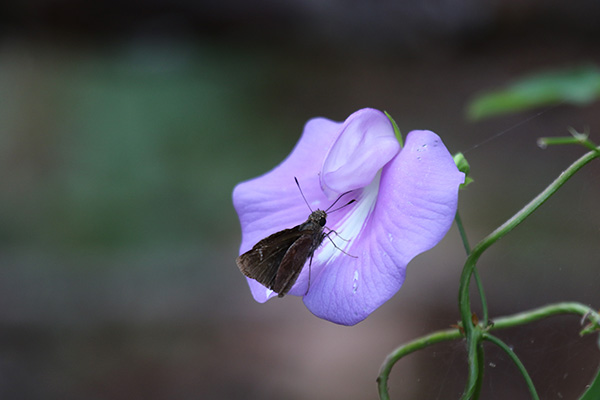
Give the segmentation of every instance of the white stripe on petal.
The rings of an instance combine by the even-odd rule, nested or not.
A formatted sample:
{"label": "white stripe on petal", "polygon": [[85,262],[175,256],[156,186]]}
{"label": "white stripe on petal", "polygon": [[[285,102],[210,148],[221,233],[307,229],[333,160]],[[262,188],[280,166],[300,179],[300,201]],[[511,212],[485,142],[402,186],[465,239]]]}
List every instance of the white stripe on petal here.
{"label": "white stripe on petal", "polygon": [[[352,241],[358,238],[376,204],[380,181],[381,171],[379,171],[371,183],[365,188],[356,202],[352,210],[348,212],[334,229],[337,234],[330,235],[331,240],[325,239],[321,251],[316,256],[317,260],[322,263],[328,263],[334,260],[341,255],[344,255],[340,249],[354,255],[348,249],[352,247]],[[340,240],[335,240],[336,236],[340,236]],[[334,241],[337,248],[333,245],[332,241]]]}

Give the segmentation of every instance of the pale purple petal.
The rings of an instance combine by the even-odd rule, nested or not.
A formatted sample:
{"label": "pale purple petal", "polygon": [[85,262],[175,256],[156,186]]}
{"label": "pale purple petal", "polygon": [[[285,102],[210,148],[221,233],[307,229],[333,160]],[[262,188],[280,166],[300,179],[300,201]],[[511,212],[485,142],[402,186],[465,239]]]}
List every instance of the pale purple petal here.
{"label": "pale purple petal", "polygon": [[[320,189],[319,174],[324,157],[337,137],[342,124],[322,118],[314,118],[306,124],[301,138],[292,152],[281,164],[269,172],[257,178],[238,184],[233,191],[233,204],[239,216],[242,230],[242,240],[240,248],[240,254],[249,250],[259,241],[273,233],[295,226],[305,221],[310,213],[294,180],[296,176],[311,207],[315,209],[330,203]],[[257,301],[262,302],[273,296],[266,288],[254,280],[248,279],[253,296]]]}
{"label": "pale purple petal", "polygon": [[[320,118],[309,121],[297,146],[286,160],[267,174],[237,186],[233,194],[235,207],[240,217],[243,235],[240,253],[247,251],[260,240],[275,232],[298,225],[306,220],[312,209],[327,209],[339,194],[351,190],[339,205],[354,199],[354,203],[328,215],[326,227],[332,230],[315,253],[311,264],[307,261],[289,295],[304,296],[304,303],[315,315],[340,324],[351,325],[360,321],[396,293],[404,281],[406,266],[413,257],[437,244],[450,227],[456,210],[458,187],[464,179],[438,136],[428,131],[414,131],[408,135],[405,148],[400,151],[390,122],[382,112],[371,109],[363,109],[353,114],[342,124]],[[260,303],[276,295],[252,279],[248,279],[253,296]],[[298,178],[310,207],[306,206],[294,181],[294,176]]]}
{"label": "pale purple petal", "polygon": [[[358,258],[345,255],[335,257],[312,276],[309,293],[303,298],[306,305],[316,316],[345,325],[352,325],[361,321],[398,291],[404,280],[407,264],[412,258],[436,245],[449,229],[456,213],[458,187],[464,180],[464,175],[458,171],[451,156],[437,135],[429,131],[413,131],[408,135],[405,146],[399,154],[383,168],[378,186],[370,185],[361,195],[367,197],[369,192],[375,192],[376,200],[371,211],[362,216],[362,229],[343,250]],[[346,223],[350,225],[361,225],[361,220]],[[321,251],[327,251],[326,245]]]}
{"label": "pale purple petal", "polygon": [[330,200],[334,199],[340,194],[352,190],[365,187],[371,182],[382,167],[386,164],[398,153],[400,146],[395,136],[392,124],[387,116],[381,111],[367,108],[355,112],[344,122],[339,136],[326,156],[320,176],[323,190]]}

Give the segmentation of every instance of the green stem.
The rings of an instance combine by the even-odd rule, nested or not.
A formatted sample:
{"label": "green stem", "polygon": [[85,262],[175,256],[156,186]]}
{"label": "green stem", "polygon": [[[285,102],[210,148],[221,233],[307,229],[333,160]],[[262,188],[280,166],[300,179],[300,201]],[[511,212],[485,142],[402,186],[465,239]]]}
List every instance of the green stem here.
{"label": "green stem", "polygon": [[[492,327],[487,324],[487,306],[485,306],[485,297],[482,296],[485,314],[483,323],[474,326],[471,319],[471,308],[469,292],[469,285],[472,275],[476,273],[476,263],[484,251],[522,222],[538,208],[580,169],[595,158],[600,157],[600,147],[596,147],[593,151],[586,153],[572,164],[564,171],[543,191],[512,217],[477,244],[470,253],[468,243],[459,215],[455,216],[468,256],[461,275],[459,293],[459,306],[463,332],[454,329],[435,332],[399,347],[387,356],[381,368],[377,379],[380,399],[385,400],[389,399],[387,384],[390,371],[394,364],[404,356],[427,346],[444,341],[459,338],[462,334],[466,337],[470,363],[468,381],[462,399],[471,399],[479,394],[483,372],[483,366],[481,354],[481,342],[485,336],[486,340],[494,341],[493,337],[484,331],[518,325],[548,316],[560,313],[579,313],[592,322],[579,333],[583,335],[600,329],[600,317],[598,313],[586,306],[576,303],[561,303],[507,317],[497,319]],[[528,374],[523,370],[525,378],[528,379]]]}
{"label": "green stem", "polygon": [[473,361],[469,363],[469,380],[467,384],[467,388],[461,397],[461,400],[475,399],[474,400],[479,398],[483,382],[484,362],[484,353],[481,341],[481,336],[475,340],[471,340],[469,348],[468,359]]}
{"label": "green stem", "polygon": [[[591,333],[600,329],[600,314],[588,306],[575,302],[562,302],[519,313],[506,317],[495,318],[492,330],[503,329],[521,325],[559,314],[578,314],[590,321],[590,325],[585,327],[579,334],[583,335]],[[582,320],[582,325],[586,321]]]}
{"label": "green stem", "polygon": [[539,400],[539,396],[538,395],[531,379],[525,367],[517,356],[515,352],[500,339],[487,333],[483,335],[483,339],[489,341],[493,343],[502,349],[511,359],[515,364],[524,378],[531,394],[532,399]]}
{"label": "green stem", "polygon": [[478,372],[478,378],[474,393],[472,398],[475,400],[479,399],[482,386],[483,386],[483,381],[485,362],[485,356],[482,343],[480,342],[477,347],[477,361],[479,369]]}
{"label": "green stem", "polygon": [[[538,208],[579,170],[584,166],[595,158],[600,157],[600,146],[595,149],[585,154],[573,163],[564,171],[543,191],[513,216],[481,241],[474,247],[471,253],[467,258],[460,278],[459,299],[459,306],[462,324],[469,349],[474,345],[472,342],[476,342],[480,340],[471,322],[471,308],[469,292],[469,285],[476,266],[477,261],[484,251],[522,222]],[[466,399],[472,398],[473,390],[478,379],[478,370],[475,368],[469,368],[469,375],[464,395]],[[475,364],[475,354],[470,352],[470,362]]]}
{"label": "green stem", "polygon": [[471,253],[471,249],[462,221],[458,209],[455,215],[455,222],[461,238],[467,256]]}
{"label": "green stem", "polygon": [[387,385],[390,372],[395,363],[403,357],[418,350],[440,342],[452,340],[460,338],[462,335],[458,329],[445,329],[447,330],[438,331],[422,337],[398,347],[387,356],[382,365],[377,380],[380,400],[389,400],[389,395]]}
{"label": "green stem", "polygon": [[[473,273],[480,296],[480,299],[482,308],[483,320],[482,320],[484,325],[488,325],[488,310],[486,298],[482,282],[479,275],[478,271],[475,267]],[[458,209],[455,216],[455,221],[465,249],[467,256],[469,256],[471,252],[471,248],[464,228]]]}
{"label": "green stem", "polygon": [[[559,314],[579,314],[591,323],[580,332],[581,335],[600,330],[600,314],[588,306],[574,302],[563,302],[508,316],[497,318],[493,325],[484,325],[480,323],[475,331],[476,338],[469,343],[469,353],[473,352],[474,358],[478,362],[474,365],[470,365],[470,375],[474,377],[472,388],[469,395],[477,395],[480,385],[483,368],[483,357],[479,356],[481,340],[488,331],[507,328],[521,325]],[[440,342],[458,339],[463,336],[459,329],[447,329],[435,332],[398,347],[386,357],[381,367],[377,380],[380,399],[389,400],[387,384],[392,367],[403,357],[416,351]],[[586,320],[581,320],[583,325]]]}
{"label": "green stem", "polygon": [[464,330],[468,341],[470,339],[473,329],[471,322],[471,310],[469,292],[469,283],[477,262],[482,253],[494,243],[505,235],[522,222],[538,208],[568,180],[580,169],[592,160],[600,156],[600,147],[599,150],[586,153],[572,164],[564,171],[543,191],[512,217],[477,244],[467,258],[463,270],[460,281],[459,296],[459,306]]}
{"label": "green stem", "polygon": [[468,400],[474,398],[481,384],[482,377],[480,373],[483,369],[483,365],[480,365],[479,358],[477,354],[479,348],[481,344],[481,330],[477,329],[472,331],[471,337],[468,343],[468,358],[469,362],[468,377],[466,388],[460,400]]}

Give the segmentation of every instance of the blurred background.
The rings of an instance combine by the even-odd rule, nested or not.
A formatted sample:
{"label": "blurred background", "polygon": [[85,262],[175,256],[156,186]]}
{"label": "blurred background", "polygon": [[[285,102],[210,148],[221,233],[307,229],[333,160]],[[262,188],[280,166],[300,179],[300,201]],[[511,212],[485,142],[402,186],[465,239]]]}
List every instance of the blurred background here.
{"label": "blurred background", "polygon": [[[349,328],[316,319],[295,296],[256,304],[235,264],[241,232],[230,199],[235,184],[268,171],[289,154],[308,119],[321,115],[340,122],[359,108],[372,107],[388,111],[405,134],[414,129],[431,129],[441,135],[450,152],[466,153],[475,182],[462,192],[459,207],[472,245],[499,225],[545,187],[585,150],[576,146],[541,149],[535,143],[539,136],[567,136],[567,127],[590,128],[592,141],[600,142],[600,103],[577,106],[564,104],[473,122],[466,117],[466,106],[472,98],[530,73],[585,64],[600,65],[600,2],[591,0],[312,1],[129,1],[28,0],[0,5],[0,398],[9,399],[376,399],[375,379],[385,355],[402,343],[457,322],[458,281],[465,255],[454,227],[438,247],[420,256],[409,265],[407,281],[396,296],[359,325]],[[530,219],[487,252],[479,263],[492,318],[559,301],[577,301],[599,307],[600,257],[599,162],[586,166]],[[595,374],[600,358],[596,337],[579,338],[579,317],[565,316],[497,333],[520,354],[543,398],[575,398]],[[438,345],[398,363],[389,379],[392,399],[455,399],[461,394],[466,378],[466,356],[462,342]],[[489,346],[482,399],[529,399],[525,385],[506,356]]]}

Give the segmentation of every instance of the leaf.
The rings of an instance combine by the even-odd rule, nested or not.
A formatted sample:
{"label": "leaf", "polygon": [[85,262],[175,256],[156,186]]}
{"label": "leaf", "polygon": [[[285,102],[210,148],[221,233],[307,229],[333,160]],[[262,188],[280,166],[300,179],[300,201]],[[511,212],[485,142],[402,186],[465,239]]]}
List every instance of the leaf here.
{"label": "leaf", "polygon": [[469,119],[477,120],[497,115],[528,110],[534,108],[556,104],[563,102],[580,106],[588,104],[600,97],[600,69],[593,65],[585,65],[563,70],[547,71],[535,74],[516,81],[505,89],[485,93],[471,101],[467,109]]}
{"label": "leaf", "polygon": [[583,395],[578,399],[580,400],[596,400],[600,399],[600,367],[598,371],[598,372],[594,379]]}

